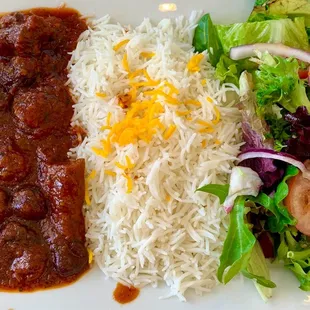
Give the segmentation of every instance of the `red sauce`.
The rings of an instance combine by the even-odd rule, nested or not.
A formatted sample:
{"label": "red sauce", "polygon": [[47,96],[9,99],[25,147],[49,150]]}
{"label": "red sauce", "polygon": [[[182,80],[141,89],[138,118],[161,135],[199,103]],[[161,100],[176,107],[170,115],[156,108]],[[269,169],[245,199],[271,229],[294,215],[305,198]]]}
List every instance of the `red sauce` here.
{"label": "red sauce", "polygon": [[85,246],[85,229],[82,211],[85,190],[84,186],[84,173],[85,165],[83,160],[72,161],[67,158],[67,151],[81,139],[81,133],[69,126],[73,113],[73,101],[65,84],[67,77],[66,67],[70,58],[69,52],[75,49],[79,35],[88,27],[76,11],[67,8],[35,9],[0,16],[0,249],[0,290],[27,291],[58,286],[73,282],[89,268],[87,250]]}
{"label": "red sauce", "polygon": [[140,292],[140,290],[132,286],[130,287],[124,285],[120,283],[117,283],[117,285],[113,293],[114,300],[121,304],[124,304],[129,303],[135,300],[138,296]]}

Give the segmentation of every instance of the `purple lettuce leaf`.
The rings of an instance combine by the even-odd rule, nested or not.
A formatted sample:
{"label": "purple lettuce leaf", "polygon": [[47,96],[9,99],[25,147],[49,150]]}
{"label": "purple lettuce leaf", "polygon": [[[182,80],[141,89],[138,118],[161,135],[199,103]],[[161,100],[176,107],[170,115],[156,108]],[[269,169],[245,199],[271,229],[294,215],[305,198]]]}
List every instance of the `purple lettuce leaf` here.
{"label": "purple lettuce leaf", "polygon": [[[246,167],[248,167],[257,172],[264,184],[264,189],[270,189],[274,187],[282,178],[285,170],[281,167],[275,164],[273,160],[271,159],[255,158],[257,159],[249,159],[244,161],[239,165]],[[270,148],[270,146],[263,143],[263,136],[258,133],[252,129],[249,123],[243,122],[242,126],[243,134],[243,140],[245,143],[241,149],[242,153],[249,150],[261,149],[266,148]]]}
{"label": "purple lettuce leaf", "polygon": [[298,108],[295,113],[290,113],[285,116],[285,120],[291,124],[291,132],[293,133],[294,137],[288,140],[287,145],[286,152],[293,155],[299,159],[299,160],[304,161],[310,158],[310,115],[307,110],[307,108],[303,106]]}
{"label": "purple lettuce leaf", "polygon": [[[241,101],[239,105],[243,120],[242,124],[243,136],[243,140],[245,143],[241,149],[242,152],[249,150],[262,149],[274,149],[274,141],[265,139],[265,137],[269,132],[268,126],[264,119],[259,117],[256,112],[258,108],[256,102],[256,97],[253,89],[253,85],[252,75],[246,72],[242,72],[240,79],[240,85]],[[272,159],[255,158],[257,159],[249,159],[244,161],[239,165],[250,168],[256,172],[257,172],[264,184],[263,188],[269,191],[280,181],[284,173],[284,169],[278,167]]]}

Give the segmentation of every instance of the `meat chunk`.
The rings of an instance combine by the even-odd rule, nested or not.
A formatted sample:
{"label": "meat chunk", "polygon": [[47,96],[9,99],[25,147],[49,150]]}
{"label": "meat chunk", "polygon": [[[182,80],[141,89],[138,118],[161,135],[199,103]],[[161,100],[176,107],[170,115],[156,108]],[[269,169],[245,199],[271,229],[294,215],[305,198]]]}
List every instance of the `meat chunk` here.
{"label": "meat chunk", "polygon": [[0,209],[2,209],[8,205],[8,197],[5,191],[4,191],[0,189]]}
{"label": "meat chunk", "polygon": [[[0,26],[1,30],[0,35],[1,38],[6,40],[7,43],[13,45],[18,55],[39,55],[45,43],[49,41],[55,32],[54,28],[49,20],[35,15],[26,15],[18,12],[9,15],[3,16],[0,21]],[[57,28],[57,18],[49,18],[55,21],[55,28]]]}
{"label": "meat chunk", "polygon": [[40,55],[42,51],[49,50],[62,50],[63,56],[74,49],[79,35],[82,31],[86,30],[86,25],[82,22],[76,23],[76,15],[68,16],[67,21],[68,25],[74,21],[76,25],[76,29],[68,28],[62,19],[55,16],[40,16],[33,14],[25,14],[17,12],[15,13],[3,16],[0,20],[0,38],[8,44],[14,47],[15,50],[18,55]]}
{"label": "meat chunk", "polygon": [[22,180],[28,174],[28,169],[26,161],[24,157],[18,150],[14,149],[13,145],[9,143],[5,143],[2,145],[0,145],[0,182],[17,182]]}
{"label": "meat chunk", "polygon": [[0,236],[0,244],[1,248],[0,257],[0,272],[2,276],[0,279],[0,286],[4,283],[9,283],[9,286],[15,287],[22,287],[26,284],[34,281],[41,277],[46,267],[48,259],[48,247],[39,241],[43,238],[38,235],[36,231],[23,224],[16,221],[7,222],[1,229]]}
{"label": "meat chunk", "polygon": [[0,225],[4,220],[10,213],[10,211],[8,205],[8,196],[6,192],[0,189]]}
{"label": "meat chunk", "polygon": [[61,81],[55,79],[51,79],[45,84],[30,88],[26,91],[20,92],[15,96],[13,104],[13,111],[17,120],[17,125],[24,131],[35,136],[44,136],[56,130],[63,130],[69,127],[72,114],[72,100],[68,92]]}
{"label": "meat chunk", "polygon": [[11,221],[7,223],[6,223],[1,227],[0,238],[0,244],[1,246],[6,243],[11,242],[15,243],[22,242],[28,242],[35,241],[37,237],[35,231],[20,223],[16,221]]}
{"label": "meat chunk", "polygon": [[51,201],[51,218],[42,224],[42,231],[52,251],[54,264],[60,275],[65,276],[77,274],[83,270],[88,264],[88,254],[84,245],[85,241],[85,230],[82,209],[84,198],[85,189],[84,180],[84,160],[78,160],[62,164],[49,165],[43,163],[41,169],[41,176],[40,180],[44,191]]}
{"label": "meat chunk", "polygon": [[[70,52],[73,51],[76,47],[76,43],[78,40],[80,35],[83,31],[87,30],[87,25],[80,19],[77,20],[76,15],[71,15],[65,20],[64,21],[63,26],[62,28],[58,27],[58,46],[57,50],[63,54],[61,55],[67,55],[69,51]],[[71,29],[67,26],[71,24],[75,24],[75,29]]]}
{"label": "meat chunk", "polygon": [[0,57],[6,57],[13,56],[15,55],[14,46],[6,41],[5,39],[1,38],[1,35],[0,37]]}
{"label": "meat chunk", "polygon": [[68,159],[67,152],[65,152],[69,149],[68,144],[62,143],[57,144],[52,144],[40,147],[38,147],[37,152],[38,159],[42,162],[49,163],[47,164],[52,164],[65,161]]}
{"label": "meat chunk", "polygon": [[48,254],[46,250],[43,246],[37,245],[33,245],[24,249],[22,255],[14,259],[12,265],[11,264],[12,277],[20,283],[26,283],[34,281],[41,277],[45,269],[47,260]]}
{"label": "meat chunk", "polygon": [[57,132],[56,134],[50,135],[46,138],[47,143],[44,144],[39,146],[36,151],[37,156],[40,162],[45,162],[45,164],[51,164],[60,163],[64,162],[68,160],[68,151],[72,146],[72,141],[71,136],[64,136],[64,135],[60,133],[60,136]]}
{"label": "meat chunk", "polygon": [[8,109],[9,103],[9,95],[1,86],[0,88],[0,112]]}
{"label": "meat chunk", "polygon": [[13,195],[12,205],[12,209],[15,215],[16,215],[27,220],[36,220],[43,219],[47,213],[47,209],[45,204],[45,200],[43,195],[39,189],[35,187],[25,188],[18,191]]}
{"label": "meat chunk", "polygon": [[51,202],[51,215],[55,223],[58,232],[68,240],[85,240],[85,233],[84,220],[82,210],[85,192],[84,175],[85,164],[84,160],[80,159],[76,161],[71,161],[61,164],[50,165],[42,163],[40,181],[44,192]]}
{"label": "meat chunk", "polygon": [[59,236],[53,239],[51,243],[51,250],[53,254],[53,260],[56,268],[59,274],[63,277],[67,277],[72,276],[79,273],[84,270],[84,269],[88,264],[88,253],[83,242],[78,241],[76,242],[68,242],[64,240]]}
{"label": "meat chunk", "polygon": [[[58,54],[56,54],[52,51],[44,51],[40,56],[40,58],[16,56],[8,58],[4,57],[0,58],[0,84],[9,92],[14,95],[19,87],[27,87],[33,85],[38,80],[51,78],[57,73],[63,78],[66,76],[62,73],[66,69],[67,61]],[[1,41],[0,43],[0,54],[1,52]]]}
{"label": "meat chunk", "polygon": [[[46,76],[54,75],[56,71],[59,74],[63,73],[64,69],[65,71],[68,63],[67,59],[63,57],[59,54],[54,51],[48,50],[46,50],[41,54],[40,59],[41,68],[45,68],[43,73],[43,69],[41,75]],[[66,78],[65,81],[67,80]]]}
{"label": "meat chunk", "polygon": [[9,59],[4,58],[0,59],[0,84],[4,86],[8,90],[14,94],[17,88],[21,86],[28,86],[32,84],[36,79],[36,78],[40,72],[40,61],[34,58],[17,57],[13,57]]}

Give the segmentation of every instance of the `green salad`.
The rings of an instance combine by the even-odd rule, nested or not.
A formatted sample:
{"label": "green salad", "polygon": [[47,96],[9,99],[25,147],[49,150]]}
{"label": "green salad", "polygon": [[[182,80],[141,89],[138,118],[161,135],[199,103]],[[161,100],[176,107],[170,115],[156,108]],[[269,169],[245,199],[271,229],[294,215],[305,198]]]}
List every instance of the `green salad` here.
{"label": "green salad", "polygon": [[210,15],[206,14],[201,18],[195,31],[193,44],[197,52],[208,51],[209,62],[216,68],[216,76],[223,83],[232,83],[240,88],[240,101],[238,105],[242,115],[242,127],[244,144],[238,157],[238,164],[232,171],[230,183],[226,185],[208,184],[197,190],[218,196],[230,218],[230,223],[217,274],[219,282],[226,284],[240,273],[252,280],[263,299],[268,300],[272,295],[272,289],[276,287],[270,276],[267,261],[280,262],[296,276],[301,290],[310,291],[310,104],[309,70],[310,66],[310,0],[257,0],[253,11],[246,22],[229,25],[217,25],[213,23]]}

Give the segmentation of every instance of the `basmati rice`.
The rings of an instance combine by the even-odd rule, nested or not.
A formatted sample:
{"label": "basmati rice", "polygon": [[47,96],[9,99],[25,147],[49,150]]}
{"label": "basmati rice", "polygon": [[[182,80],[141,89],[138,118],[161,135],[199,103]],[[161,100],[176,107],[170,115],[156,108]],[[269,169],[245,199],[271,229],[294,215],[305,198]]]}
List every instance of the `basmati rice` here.
{"label": "basmati rice", "polygon": [[[141,287],[150,284],[155,287],[163,280],[170,289],[166,297],[177,296],[184,301],[187,289],[194,289],[197,294],[208,292],[217,284],[216,274],[228,221],[218,199],[208,194],[195,192],[198,187],[209,183],[226,184],[241,144],[240,115],[233,102],[227,102],[227,93],[238,93],[238,89],[232,84],[221,85],[214,77],[214,69],[206,60],[207,54],[195,54],[191,45],[194,29],[200,15],[194,12],[189,19],[181,16],[175,20],[165,19],[155,26],[146,18],[139,27],[133,28],[111,23],[109,15],[91,22],[88,30],[82,34],[69,66],[69,84],[77,101],[72,125],[84,126],[88,134],[82,144],[71,150],[70,157],[85,158],[88,175],[87,190],[89,205],[85,204],[88,244],[95,261],[107,276],[123,283]],[[132,126],[128,133],[128,124],[140,121],[144,114],[149,118],[146,127],[150,134],[143,136],[139,127]],[[137,115],[130,118],[119,103],[120,97],[128,94],[128,112]],[[114,128],[121,128],[124,140],[122,146]],[[139,112],[133,111],[135,95]],[[155,103],[159,109],[154,112]],[[159,125],[151,127],[152,122]]]}

